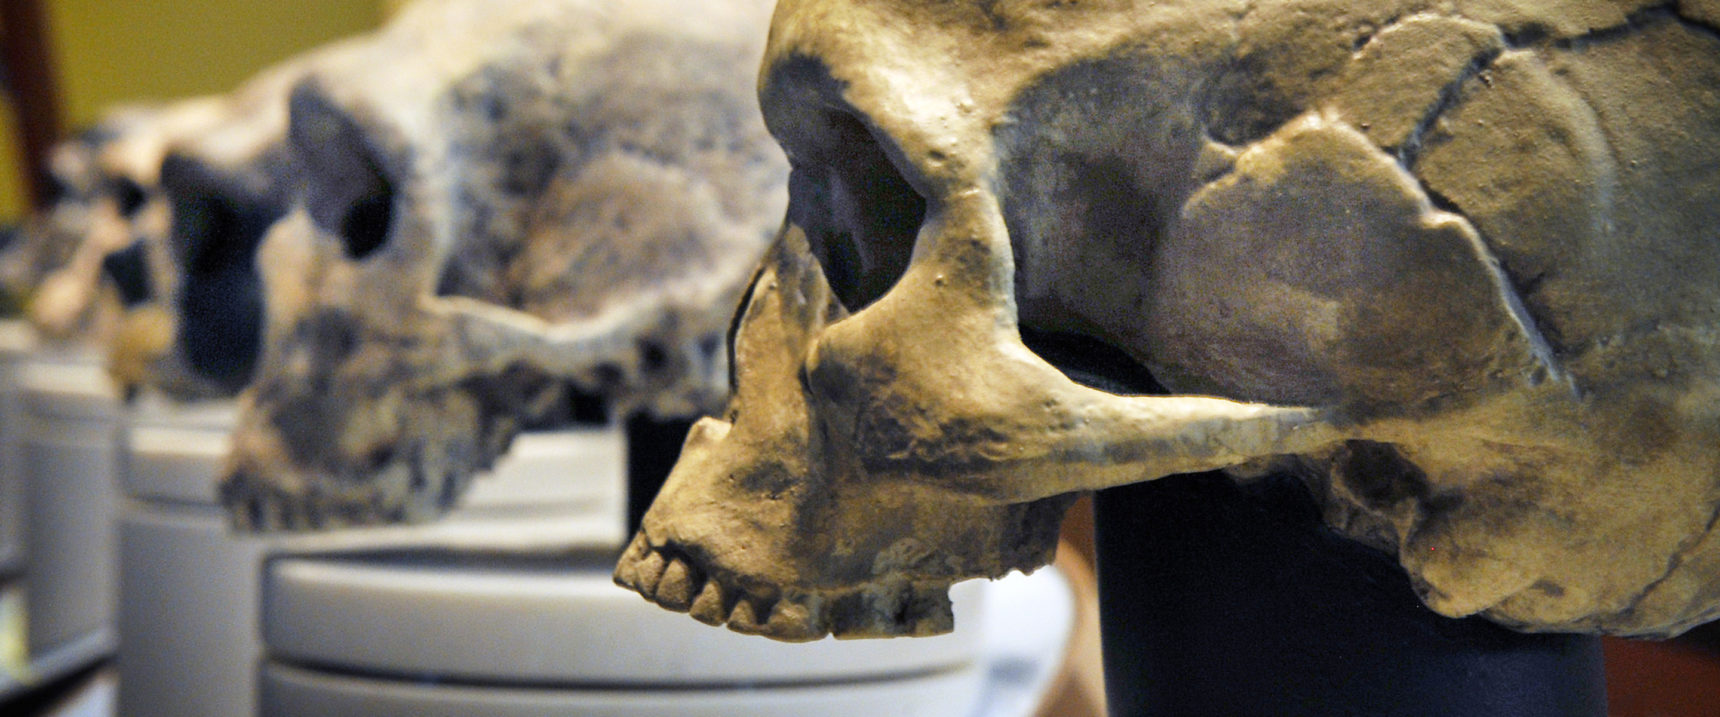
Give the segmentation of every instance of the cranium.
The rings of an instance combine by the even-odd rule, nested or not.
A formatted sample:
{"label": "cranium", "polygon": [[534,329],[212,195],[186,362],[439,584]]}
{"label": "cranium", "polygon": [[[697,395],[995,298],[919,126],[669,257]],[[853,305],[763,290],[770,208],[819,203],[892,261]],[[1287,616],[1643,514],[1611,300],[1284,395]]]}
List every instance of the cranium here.
{"label": "cranium", "polygon": [[98,337],[111,329],[119,311],[111,298],[104,301],[102,270],[104,258],[144,236],[166,236],[166,206],[160,201],[159,168],[166,146],[176,138],[200,132],[219,116],[219,99],[198,98],[160,106],[126,107],[113,112],[85,135],[58,147],[52,162],[62,190],[50,209],[32,223],[28,240],[8,257],[8,284],[29,285],[29,319],[47,337],[63,340],[77,337]]}
{"label": "cranium", "polygon": [[135,243],[109,259],[110,273],[119,276],[122,293],[131,295],[126,314],[110,344],[110,369],[124,386],[150,385],[182,398],[233,395],[248,382],[261,346],[262,302],[257,252],[265,231],[287,211],[294,195],[298,173],[286,146],[288,92],[314,68],[336,61],[368,40],[362,36],[321,47],[265,70],[228,95],[221,96],[196,132],[180,132],[161,143],[151,157],[160,179],[150,186],[150,197],[159,197],[167,225],[139,237]]}
{"label": "cranium", "polygon": [[110,113],[94,126],[57,145],[49,156],[50,198],[46,208],[27,217],[11,232],[12,236],[0,254],[0,286],[6,294],[6,313],[23,314],[24,307],[46,277],[67,266],[88,229],[96,204],[115,186],[103,180],[99,159],[103,149],[131,126],[146,121],[157,110],[144,107],[127,107]]}
{"label": "cranium", "polygon": [[411,6],[365,50],[310,75],[291,94],[289,143],[306,174],[303,205],[271,230],[262,250],[297,258],[263,263],[268,315],[264,356],[243,408],[223,493],[241,527],[296,528],[428,518],[447,507],[471,476],[498,456],[521,425],[559,421],[569,388],[608,398],[619,409],[679,415],[718,405],[726,392],[723,338],[735,302],[780,213],[787,168],[759,118],[750,92],[767,10],[759,1],[420,2]]}
{"label": "cranium", "polygon": [[[785,639],[934,632],[949,626],[944,590],[953,580],[1035,568],[1049,560],[1061,507],[1072,494],[1184,472],[1294,470],[1305,477],[1332,527],[1397,555],[1429,608],[1448,616],[1479,614],[1515,628],[1666,636],[1713,617],[1720,606],[1720,474],[1716,285],[1720,287],[1720,6],[1711,2],[1313,1],[1236,2],[785,0],[777,8],[760,87],[766,121],[794,164],[787,222],[741,309],[734,338],[736,394],[722,417],[702,420],[617,571],[617,581],[699,619]],[[1175,394],[1125,397],[1077,384],[1029,347],[1045,335],[1126,357],[1111,364],[1149,373]]]}

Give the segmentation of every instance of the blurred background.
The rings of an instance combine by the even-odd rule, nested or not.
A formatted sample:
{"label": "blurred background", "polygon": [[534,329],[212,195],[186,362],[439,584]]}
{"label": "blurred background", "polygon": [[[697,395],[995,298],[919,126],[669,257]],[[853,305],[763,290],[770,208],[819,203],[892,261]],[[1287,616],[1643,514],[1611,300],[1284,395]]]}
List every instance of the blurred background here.
{"label": "blurred background", "polygon": [[23,132],[31,121],[49,122],[53,137],[62,137],[97,120],[105,109],[121,104],[187,97],[230,90],[264,67],[333,39],[373,29],[404,3],[400,0],[299,0],[288,3],[253,2],[246,0],[179,0],[162,3],[113,2],[109,0],[4,0],[0,5],[0,34],[9,57],[19,56],[18,48],[44,49],[46,65],[7,68],[7,87],[15,89],[26,82],[47,82],[58,107],[24,106],[11,91],[0,96],[0,223],[17,222],[30,206],[25,180],[26,150]]}

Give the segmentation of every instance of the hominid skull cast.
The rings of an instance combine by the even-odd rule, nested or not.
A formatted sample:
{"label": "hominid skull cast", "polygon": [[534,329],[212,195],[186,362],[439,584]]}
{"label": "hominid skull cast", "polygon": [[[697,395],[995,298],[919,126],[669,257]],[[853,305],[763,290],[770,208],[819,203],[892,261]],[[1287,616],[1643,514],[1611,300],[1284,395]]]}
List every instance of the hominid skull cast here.
{"label": "hominid skull cast", "polygon": [[[725,414],[697,424],[669,481],[617,569],[617,581],[702,620],[783,639],[927,633],[948,627],[948,584],[1048,562],[1062,508],[1072,494],[1189,471],[1294,470],[1304,476],[1336,529],[1398,555],[1428,606],[1447,616],[1479,614],[1520,629],[1670,635],[1714,616],[1720,605],[1720,542],[1711,533],[1720,504],[1720,322],[1720,251],[1720,6],[1710,2],[1241,2],[785,0],[778,6],[760,87],[766,121],[794,164],[787,223],[740,310],[734,342],[736,392]],[[1029,348],[1022,336],[1074,337],[1124,355],[1176,395],[1120,396],[1078,385]]]}
{"label": "hominid skull cast", "polygon": [[[176,140],[205,130],[221,118],[222,101],[215,97],[200,97],[158,106],[127,107],[112,112],[82,138],[57,147],[56,163],[68,170],[60,174],[64,191],[34,228],[49,231],[30,237],[40,248],[23,247],[7,261],[20,274],[11,280],[33,280],[28,316],[35,328],[50,339],[103,338],[114,330],[120,312],[117,297],[104,285],[104,261],[109,255],[139,241],[161,241],[167,233],[168,212],[160,190],[159,171],[166,147]],[[16,263],[42,262],[33,269],[20,271]]]}
{"label": "hominid skull cast", "polygon": [[95,279],[82,279],[100,273],[100,255],[86,256],[80,250],[97,216],[109,213],[106,205],[125,187],[112,180],[102,159],[104,150],[133,128],[154,121],[161,108],[139,105],[110,111],[93,126],[56,145],[48,158],[48,175],[51,180],[49,205],[25,217],[16,229],[10,230],[4,248],[0,250],[0,311],[22,316],[52,277],[65,273],[65,277],[53,279],[62,298],[49,300],[47,304],[61,304],[50,309],[45,303],[28,316],[52,337],[64,337],[99,323],[89,310],[90,296],[96,293]]}
{"label": "hominid skull cast", "polygon": [[218,114],[210,123],[167,144],[157,162],[161,170],[158,192],[167,205],[170,226],[163,236],[142,236],[136,245],[108,261],[118,277],[130,276],[137,285],[127,288],[121,278],[122,292],[138,298],[130,307],[110,352],[110,370],[124,387],[151,386],[179,398],[233,396],[248,383],[261,349],[263,301],[257,253],[265,232],[286,213],[293,201],[300,173],[286,143],[288,95],[294,86],[317,67],[334,64],[369,41],[365,35],[321,46],[265,70],[219,100]]}
{"label": "hominid skull cast", "polygon": [[727,393],[724,339],[732,309],[781,214],[788,167],[759,117],[751,91],[769,6],[753,0],[655,0],[606,3],[589,0],[434,0],[414,4],[361,53],[311,74],[292,94],[289,143],[306,172],[304,201],[263,242],[268,327],[259,372],[246,394],[223,494],[239,526],[260,529],[296,529],[430,519],[450,506],[475,472],[489,466],[523,426],[567,422],[566,396],[574,391],[601,396],[618,410],[684,415],[716,408]]}

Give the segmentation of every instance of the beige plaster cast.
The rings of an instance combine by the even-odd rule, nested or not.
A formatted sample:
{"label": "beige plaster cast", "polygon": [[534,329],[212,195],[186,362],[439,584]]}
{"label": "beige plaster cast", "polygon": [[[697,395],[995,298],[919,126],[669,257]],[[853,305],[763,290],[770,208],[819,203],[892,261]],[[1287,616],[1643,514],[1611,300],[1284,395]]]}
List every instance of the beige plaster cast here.
{"label": "beige plaster cast", "polygon": [[407,7],[364,51],[312,73],[291,92],[288,147],[306,174],[300,206],[271,230],[261,249],[268,318],[261,364],[247,392],[222,492],[239,526],[252,529],[303,529],[431,518],[450,506],[471,478],[500,455],[522,426],[555,424],[574,392],[604,397],[617,413],[643,411],[672,416],[715,410],[727,395],[726,333],[734,306],[782,215],[787,166],[759,116],[753,92],[769,6],[764,0],[509,0],[426,0]]}
{"label": "beige plaster cast", "polygon": [[[734,342],[736,391],[724,414],[702,421],[615,575],[620,583],[704,621],[782,639],[934,633],[950,627],[946,588],[955,580],[1037,568],[1050,560],[1062,508],[1077,493],[1184,472],[1227,468],[1241,480],[1270,468],[1302,474],[1335,529],[1397,555],[1429,608],[1451,617],[1479,614],[1514,628],[1669,636],[1720,611],[1720,332],[1720,39],[1713,2],[1446,0],[1031,1],[783,0],[774,17],[760,88],[767,123],[794,163],[788,220],[741,308]],[[1078,385],[1027,347],[1022,334],[1075,336],[1120,351],[1174,394],[1123,397]]]}

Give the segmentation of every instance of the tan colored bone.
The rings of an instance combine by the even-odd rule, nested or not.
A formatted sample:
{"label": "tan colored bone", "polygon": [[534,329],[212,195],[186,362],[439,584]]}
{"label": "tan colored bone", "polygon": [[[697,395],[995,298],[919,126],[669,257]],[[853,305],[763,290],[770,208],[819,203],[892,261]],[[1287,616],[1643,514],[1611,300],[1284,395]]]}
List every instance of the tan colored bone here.
{"label": "tan colored bone", "polygon": [[[1712,227],[1720,223],[1720,104],[1709,89],[1720,75],[1720,39],[1706,5],[1358,2],[908,2],[893,0],[786,0],[778,6],[760,85],[767,123],[797,164],[791,219],[737,319],[735,395],[725,416],[700,423],[616,576],[652,598],[656,585],[638,580],[640,560],[680,560],[728,596],[793,597],[806,622],[767,628],[757,613],[729,617],[732,626],[785,638],[918,634],[948,583],[1045,563],[1062,502],[1075,492],[1209,467],[1297,470],[1336,529],[1397,556],[1429,607],[1450,617],[1478,614],[1519,629],[1667,636],[1720,614],[1720,544],[1712,533],[1720,508],[1720,358]],[[1126,398],[1077,387],[1025,347],[1024,331],[1073,335],[1110,347],[1176,395]]]}
{"label": "tan colored bone", "polygon": [[[173,142],[206,130],[222,119],[222,99],[204,96],[156,108],[130,108],[117,111],[113,123],[117,136],[101,144],[93,160],[97,179],[90,195],[75,195],[65,200],[84,204],[80,236],[62,238],[74,246],[64,264],[41,278],[28,313],[33,324],[47,336],[63,340],[85,331],[99,335],[116,320],[117,308],[102,303],[101,261],[110,253],[127,245],[140,236],[164,238],[169,218],[159,195],[158,181],[161,161]],[[127,216],[119,205],[121,200],[112,190],[113,182],[127,182],[145,192],[144,202],[133,215]]]}
{"label": "tan colored bone", "polygon": [[[570,388],[603,397],[617,414],[696,415],[720,405],[727,391],[724,337],[737,298],[782,216],[786,163],[766,132],[751,94],[769,4],[760,0],[651,0],[621,4],[582,0],[431,0],[406,7],[364,52],[310,75],[292,95],[291,146],[308,170],[302,207],[273,230],[267,245],[308,262],[305,271],[269,271],[269,337],[256,382],[247,392],[223,491],[241,527],[287,529],[435,518],[504,450],[523,423],[565,421]],[[698,587],[691,572],[670,581],[672,601],[692,607]]]}

